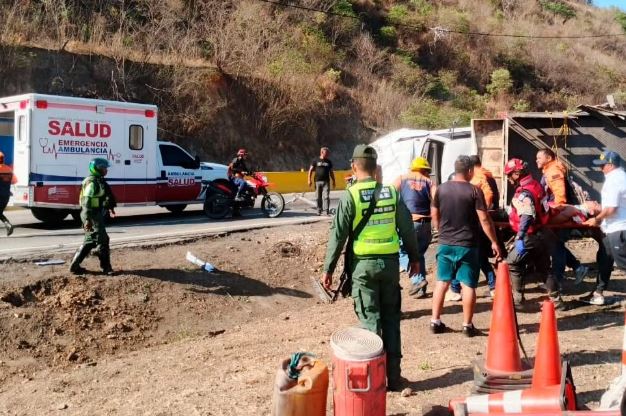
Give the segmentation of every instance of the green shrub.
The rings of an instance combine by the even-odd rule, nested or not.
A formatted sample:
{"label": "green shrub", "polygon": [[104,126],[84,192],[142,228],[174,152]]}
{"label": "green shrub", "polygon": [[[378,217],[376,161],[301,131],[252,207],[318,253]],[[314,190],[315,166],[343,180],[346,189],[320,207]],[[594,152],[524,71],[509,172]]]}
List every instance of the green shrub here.
{"label": "green shrub", "polygon": [[570,6],[566,4],[559,1],[541,1],[540,3],[544,10],[551,12],[562,17],[566,21],[572,18],[576,17],[576,13],[574,9]]}
{"label": "green shrub", "polygon": [[487,86],[487,90],[489,94],[493,95],[497,95],[503,93],[507,93],[511,91],[513,84],[509,70],[504,68],[500,68],[493,71],[491,75],[491,82]]}
{"label": "green shrub", "polygon": [[530,111],[531,107],[531,106],[530,102],[524,99],[520,99],[514,103],[512,107],[515,111],[520,112],[526,112]]}
{"label": "green shrub", "polygon": [[351,2],[347,0],[337,0],[331,10],[334,13],[340,14],[346,16],[356,17],[357,15],[354,10]]}
{"label": "green shrub", "polygon": [[398,36],[396,28],[392,26],[382,26],[379,31],[379,35],[380,39],[384,44],[394,46],[396,45]]}
{"label": "green shrub", "polygon": [[410,0],[410,3],[412,6],[416,11],[417,12],[422,15],[427,15],[431,14],[433,10],[433,6],[426,0]]}
{"label": "green shrub", "polygon": [[473,117],[479,115],[471,111],[462,110],[457,108],[442,105],[430,99],[422,99],[411,104],[408,109],[401,113],[399,118],[402,123],[409,127],[425,129],[433,129],[446,128],[450,127],[454,124],[459,125],[468,125]]}
{"label": "green shrub", "polygon": [[406,21],[409,15],[409,11],[406,5],[399,4],[401,5],[395,5],[391,7],[388,13],[387,17],[390,22],[396,24],[405,24]]}

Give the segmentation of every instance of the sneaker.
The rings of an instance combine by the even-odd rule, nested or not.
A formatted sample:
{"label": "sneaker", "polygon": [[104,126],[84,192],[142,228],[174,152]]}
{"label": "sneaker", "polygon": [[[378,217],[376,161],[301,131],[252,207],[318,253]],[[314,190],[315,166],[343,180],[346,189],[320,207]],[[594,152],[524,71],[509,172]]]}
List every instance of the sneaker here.
{"label": "sneaker", "polygon": [[524,300],[524,298],[523,293],[515,291],[513,291],[513,300],[515,305],[521,305]]}
{"label": "sneaker", "polygon": [[6,235],[7,237],[11,236],[14,230],[14,228],[12,224],[9,224],[7,228]]}
{"label": "sneaker", "polygon": [[581,265],[575,270],[575,279],[574,284],[577,285],[581,283],[584,279],[588,273],[589,269],[587,266]]}
{"label": "sneaker", "polygon": [[447,331],[447,326],[442,322],[436,323],[431,321],[430,324],[430,329],[431,333],[435,334],[439,334]]}
{"label": "sneaker", "polygon": [[446,293],[445,298],[446,301],[455,301],[457,302],[462,300],[462,296],[461,293],[457,293],[450,290],[449,289]]}
{"label": "sneaker", "polygon": [[589,301],[590,304],[593,305],[601,306],[605,304],[605,299],[603,295],[594,291]]}
{"label": "sneaker", "polygon": [[111,268],[106,268],[108,269],[103,269],[102,273],[105,275],[110,276],[111,276],[115,275],[115,271]]}
{"label": "sneaker", "polygon": [[565,304],[562,298],[559,294],[554,295],[550,293],[549,298],[554,304],[555,310],[565,310]]}
{"label": "sneaker", "polygon": [[323,215],[322,214],[322,211],[318,211],[317,214],[319,216]]}
{"label": "sneaker", "polygon": [[490,289],[489,292],[489,296],[492,300],[495,299],[495,293],[496,293],[495,289]]}
{"label": "sneaker", "polygon": [[470,325],[463,325],[462,333],[467,337],[470,338],[475,336],[480,335],[480,331],[478,331],[473,324],[468,324]]}
{"label": "sneaker", "polygon": [[415,284],[413,283],[412,282],[411,287],[409,290],[409,295],[412,296],[417,295],[420,291],[421,290],[427,286],[427,282],[425,279]]}

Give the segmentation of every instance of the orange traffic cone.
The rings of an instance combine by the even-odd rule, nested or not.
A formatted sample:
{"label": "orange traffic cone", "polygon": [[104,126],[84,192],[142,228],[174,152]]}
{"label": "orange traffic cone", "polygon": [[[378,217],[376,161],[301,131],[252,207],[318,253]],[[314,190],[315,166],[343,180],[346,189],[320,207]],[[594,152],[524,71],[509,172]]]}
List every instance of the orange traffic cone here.
{"label": "orange traffic cone", "polygon": [[550,300],[545,300],[542,305],[541,319],[535,354],[534,372],[531,385],[533,389],[557,385],[561,384],[561,359],[560,355],[555,310],[554,303]]}
{"label": "orange traffic cone", "polygon": [[508,265],[506,262],[500,262],[497,269],[496,288],[495,298],[493,304],[490,329],[489,332],[485,363],[485,369],[492,373],[512,373],[522,371],[522,366],[517,335],[517,330]]}

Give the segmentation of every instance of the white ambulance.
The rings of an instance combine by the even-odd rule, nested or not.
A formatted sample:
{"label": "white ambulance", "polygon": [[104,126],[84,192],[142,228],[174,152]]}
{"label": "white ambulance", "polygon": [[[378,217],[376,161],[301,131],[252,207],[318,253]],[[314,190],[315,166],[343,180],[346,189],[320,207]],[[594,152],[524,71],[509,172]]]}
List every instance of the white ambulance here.
{"label": "white ambulance", "polygon": [[203,182],[226,176],[226,166],[201,162],[175,143],[157,141],[157,106],[151,105],[36,94],[0,98],[0,149],[5,155],[6,163],[12,165],[17,179],[10,204],[29,208],[37,219],[47,222],[61,222],[69,213],[77,218],[79,210],[79,193],[82,180],[88,173],[89,160],[96,157],[106,158],[111,164],[107,178],[120,206],[137,206],[160,205],[174,212],[182,211],[187,204],[203,203]]}

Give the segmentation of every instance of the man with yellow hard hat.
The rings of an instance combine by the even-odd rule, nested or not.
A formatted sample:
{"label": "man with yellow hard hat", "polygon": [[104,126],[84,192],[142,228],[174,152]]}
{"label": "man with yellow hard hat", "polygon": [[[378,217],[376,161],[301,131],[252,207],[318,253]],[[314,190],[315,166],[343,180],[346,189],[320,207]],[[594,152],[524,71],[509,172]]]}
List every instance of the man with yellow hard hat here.
{"label": "man with yellow hard hat", "polygon": [[[436,186],[430,178],[431,167],[427,159],[423,157],[416,157],[412,162],[408,173],[398,176],[393,183],[410,212],[418,245],[419,257],[419,272],[410,276],[411,284],[409,295],[422,297],[426,295],[427,280],[426,275],[425,254],[431,242],[432,237],[430,208],[431,202],[436,190]],[[402,244],[400,254],[400,268],[408,271],[409,258]]]}

